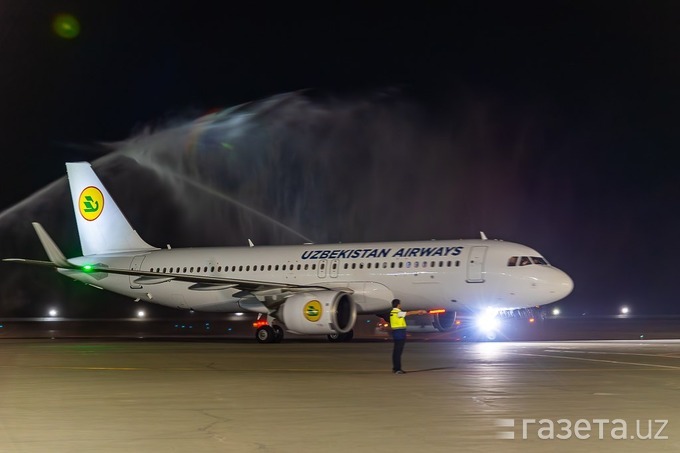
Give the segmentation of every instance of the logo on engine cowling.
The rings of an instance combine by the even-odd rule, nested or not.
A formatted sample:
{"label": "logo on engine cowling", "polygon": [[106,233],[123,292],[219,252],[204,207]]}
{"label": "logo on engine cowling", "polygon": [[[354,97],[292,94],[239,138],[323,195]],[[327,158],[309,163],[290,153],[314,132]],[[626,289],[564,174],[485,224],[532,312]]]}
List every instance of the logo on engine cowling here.
{"label": "logo on engine cowling", "polygon": [[322,308],[321,303],[317,300],[312,300],[305,304],[303,308],[303,314],[306,319],[311,322],[317,322],[321,318],[322,312]]}

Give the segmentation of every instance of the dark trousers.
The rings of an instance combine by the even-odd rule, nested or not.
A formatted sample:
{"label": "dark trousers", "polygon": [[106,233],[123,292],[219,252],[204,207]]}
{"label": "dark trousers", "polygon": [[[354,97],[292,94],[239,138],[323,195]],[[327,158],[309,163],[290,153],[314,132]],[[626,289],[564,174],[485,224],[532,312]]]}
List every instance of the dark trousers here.
{"label": "dark trousers", "polygon": [[401,360],[401,356],[404,348],[405,342],[405,338],[401,339],[394,338],[394,345],[392,357],[393,367],[393,371],[397,371],[402,369]]}

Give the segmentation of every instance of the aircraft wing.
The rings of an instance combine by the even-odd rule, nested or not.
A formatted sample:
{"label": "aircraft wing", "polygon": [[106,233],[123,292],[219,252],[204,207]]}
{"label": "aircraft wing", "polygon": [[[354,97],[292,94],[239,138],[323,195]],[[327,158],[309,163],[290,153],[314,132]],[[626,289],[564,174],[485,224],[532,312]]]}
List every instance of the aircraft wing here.
{"label": "aircraft wing", "polygon": [[214,290],[234,288],[256,295],[260,293],[279,293],[288,291],[295,292],[313,290],[328,290],[328,287],[317,285],[297,285],[286,283],[270,281],[234,279],[215,276],[206,276],[190,274],[153,272],[138,270],[112,268],[102,265],[92,265],[85,268],[73,267],[87,273],[108,273],[138,277],[133,282],[150,285],[174,280],[194,284],[188,288],[195,290]]}

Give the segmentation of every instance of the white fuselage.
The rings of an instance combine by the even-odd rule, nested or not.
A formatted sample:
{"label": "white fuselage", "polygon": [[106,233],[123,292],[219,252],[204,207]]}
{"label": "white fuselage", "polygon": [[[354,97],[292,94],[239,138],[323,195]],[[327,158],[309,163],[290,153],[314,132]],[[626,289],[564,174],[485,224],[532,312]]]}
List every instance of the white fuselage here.
{"label": "white fuselage", "polygon": [[[404,310],[429,309],[462,310],[479,310],[489,307],[508,309],[538,306],[559,300],[571,292],[574,284],[566,273],[548,264],[508,265],[512,257],[541,257],[537,251],[516,243],[482,239],[409,242],[242,247],[173,249],[148,251],[132,254],[94,255],[69,259],[73,264],[87,264],[165,274],[185,274],[258,282],[279,283],[283,285],[308,285],[350,291],[359,313],[382,313],[390,310],[392,299],[400,299]],[[89,284],[134,298],[178,308],[206,311],[237,312],[247,311],[266,312],[253,296],[227,286],[200,287],[191,283],[164,278],[157,279],[105,273],[91,274],[60,268],[61,273]]]}

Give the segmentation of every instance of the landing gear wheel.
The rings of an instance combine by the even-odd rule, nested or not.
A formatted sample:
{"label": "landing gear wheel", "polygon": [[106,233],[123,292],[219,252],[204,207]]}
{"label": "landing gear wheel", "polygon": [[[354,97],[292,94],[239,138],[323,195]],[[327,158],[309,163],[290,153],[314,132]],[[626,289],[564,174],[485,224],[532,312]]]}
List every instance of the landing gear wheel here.
{"label": "landing gear wheel", "polygon": [[275,341],[276,335],[274,329],[270,326],[266,325],[258,328],[256,332],[256,338],[259,343],[271,343]]}
{"label": "landing gear wheel", "polygon": [[283,340],[284,336],[284,330],[281,326],[277,325],[274,325],[273,328],[274,334],[274,338],[273,342],[275,343],[279,343]]}
{"label": "landing gear wheel", "polygon": [[328,334],[327,337],[329,341],[330,342],[334,343],[341,342],[348,342],[352,340],[353,336],[353,329],[348,332],[343,334],[337,333]]}

